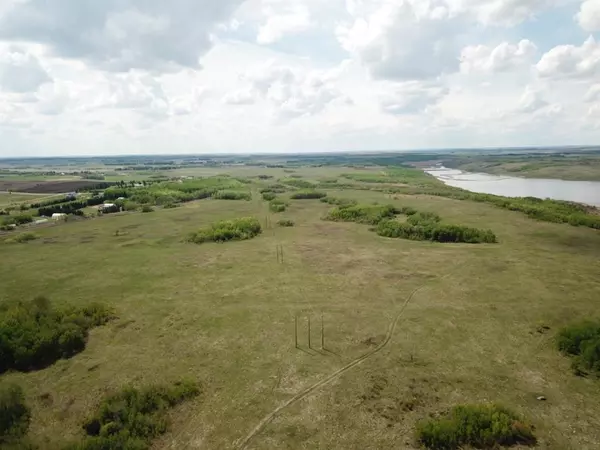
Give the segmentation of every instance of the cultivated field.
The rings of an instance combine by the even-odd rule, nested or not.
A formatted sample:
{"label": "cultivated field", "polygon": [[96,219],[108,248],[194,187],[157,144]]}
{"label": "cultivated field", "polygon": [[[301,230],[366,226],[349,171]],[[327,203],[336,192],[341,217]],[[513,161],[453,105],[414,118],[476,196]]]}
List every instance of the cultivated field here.
{"label": "cultivated field", "polygon": [[[600,441],[600,381],[574,376],[568,359],[556,351],[555,338],[560,327],[584,318],[598,318],[600,233],[594,229],[534,221],[522,214],[480,203],[420,195],[384,194],[357,182],[362,189],[326,190],[328,195],[437,213],[447,222],[494,230],[498,244],[445,244],[378,237],[368,225],[322,221],[331,206],[315,200],[289,200],[288,211],[272,215],[254,183],[252,201],[201,200],[149,213],[122,213],[34,229],[39,239],[24,244],[0,243],[0,302],[27,300],[43,294],[56,303],[83,306],[97,301],[113,307],[119,319],[92,331],[85,351],[37,372],[4,374],[1,379],[21,384],[33,413],[29,435],[40,448],[53,450],[84,435],[80,425],[104,395],[131,384],[139,386],[188,378],[200,382],[203,394],[171,412],[171,430],[154,442],[154,449],[415,449],[414,428],[417,421],[461,403],[500,402],[532,421],[540,449],[597,449]],[[188,234],[220,220],[256,216],[263,224],[263,234],[251,240],[197,245],[183,241]],[[304,179],[335,177],[351,168],[295,168]],[[289,176],[281,169],[249,169],[244,175]],[[294,347],[294,316],[299,318],[299,350]],[[312,323],[312,349],[307,348],[307,317]],[[276,227],[279,218],[293,219],[295,227]],[[321,315],[324,323],[325,350],[321,350]],[[278,261],[277,246],[283,248],[283,263]]]}

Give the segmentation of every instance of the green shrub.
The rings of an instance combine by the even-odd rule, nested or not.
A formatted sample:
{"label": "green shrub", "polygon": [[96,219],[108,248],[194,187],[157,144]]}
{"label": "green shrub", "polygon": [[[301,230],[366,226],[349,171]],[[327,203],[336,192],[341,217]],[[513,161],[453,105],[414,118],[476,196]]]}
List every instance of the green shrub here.
{"label": "green shrub", "polygon": [[144,213],[149,213],[154,211],[154,208],[152,206],[148,205],[144,205],[143,207],[142,205],[141,212]]}
{"label": "green shrub", "polygon": [[417,425],[417,439],[420,445],[428,449],[443,450],[453,450],[463,448],[467,446],[484,449],[492,449],[501,446],[509,447],[515,445],[535,445],[536,441],[532,427],[512,411],[497,405],[461,405],[453,408],[450,412],[439,418],[433,418],[422,422]]}
{"label": "green shrub", "polygon": [[295,222],[289,219],[282,219],[277,222],[279,226],[284,227],[291,227],[295,226]]}
{"label": "green shrub", "polygon": [[22,233],[8,240],[7,242],[22,243],[26,243],[35,240],[39,238],[39,236],[34,233],[28,232],[24,233]]}
{"label": "green shrub", "polygon": [[222,190],[224,191],[219,191],[215,194],[213,196],[214,199],[227,200],[244,200],[248,201],[252,198],[251,194],[247,192],[233,191],[228,191]]}
{"label": "green shrub", "polygon": [[305,180],[293,178],[285,178],[278,181],[286,185],[291,186],[302,189],[311,189],[315,187],[315,184],[312,183]]}
{"label": "green shrub", "polygon": [[300,191],[295,193],[290,196],[291,199],[299,200],[300,199],[320,199],[326,197],[327,195],[326,193],[317,191],[308,190],[306,191]]}
{"label": "green shrub", "polygon": [[4,216],[0,222],[1,225],[21,225],[33,222],[33,218],[31,215],[23,214],[13,215]]}
{"label": "green shrub", "polygon": [[224,242],[234,240],[245,240],[253,238],[262,232],[262,228],[260,222],[255,218],[242,218],[233,220],[221,221],[216,223],[207,228],[202,229],[197,232],[191,234],[187,240],[198,244],[208,242]]}
{"label": "green shrub", "polygon": [[270,211],[274,213],[280,213],[286,211],[288,204],[282,200],[280,199],[275,198],[270,202],[269,207]]}
{"label": "green shrub", "polygon": [[110,311],[100,305],[96,304],[83,308],[67,308],[59,310],[53,308],[49,300],[43,297],[38,297],[32,301],[16,303],[11,305],[2,305],[0,311],[0,373],[10,369],[26,371],[44,368],[62,358],[68,358],[82,351],[85,347],[89,330],[94,327],[103,325],[113,317]]}
{"label": "green shrub", "polygon": [[2,383],[0,386],[0,446],[4,447],[17,442],[26,434],[29,427],[31,413],[25,402],[24,394],[20,386],[14,384]]}
{"label": "green shrub", "polygon": [[407,222],[413,225],[429,226],[441,222],[441,217],[435,213],[427,212],[415,212],[415,213],[408,216]]}
{"label": "green shrub", "polygon": [[593,322],[587,321],[581,323],[572,325],[562,329],[559,333],[557,342],[559,350],[565,354],[573,357],[573,368],[577,374],[582,374],[591,373],[600,377],[600,322]]}
{"label": "green shrub", "polygon": [[179,205],[176,203],[167,203],[162,207],[165,209],[173,209],[178,207]]}
{"label": "green shrub", "polygon": [[168,428],[167,414],[168,410],[187,400],[199,395],[200,389],[196,382],[179,382],[170,387],[166,386],[153,386],[142,389],[130,387],[106,398],[100,404],[96,413],[86,421],[83,427],[87,435],[83,442],[66,448],[70,450],[144,450],[150,448],[153,439],[165,433]]}
{"label": "green shrub", "polygon": [[273,184],[260,190],[260,193],[273,193],[277,194],[284,193],[288,191],[288,189],[286,186],[276,183],[278,184]]}
{"label": "green shrub", "polygon": [[327,196],[320,199],[321,202],[333,205],[342,206],[353,206],[357,205],[357,201],[352,199],[348,199],[332,197]]}
{"label": "green shrub", "polygon": [[263,199],[266,201],[271,201],[275,199],[276,197],[275,193],[269,192],[264,192],[262,195]]}
{"label": "green shrub", "polygon": [[134,201],[130,200],[127,200],[123,202],[123,207],[125,211],[134,211],[140,208],[140,204]]}
{"label": "green shrub", "polygon": [[332,209],[326,216],[324,220],[344,222],[354,222],[358,223],[376,225],[383,220],[387,218],[393,218],[397,212],[397,210],[394,206],[388,205],[354,205],[350,206],[342,206]]}
{"label": "green shrub", "polygon": [[443,225],[436,222],[414,225],[410,223],[403,223],[393,220],[385,220],[378,223],[376,230],[377,234],[384,237],[399,238],[421,241],[427,240],[445,243],[493,243],[497,242],[496,235],[490,230],[483,230],[461,226],[453,225]]}

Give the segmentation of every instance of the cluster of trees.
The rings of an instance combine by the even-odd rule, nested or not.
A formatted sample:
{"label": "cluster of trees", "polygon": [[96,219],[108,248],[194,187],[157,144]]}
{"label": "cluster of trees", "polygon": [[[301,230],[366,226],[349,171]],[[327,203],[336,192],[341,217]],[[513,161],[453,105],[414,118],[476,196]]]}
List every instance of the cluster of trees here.
{"label": "cluster of trees", "polygon": [[21,387],[15,384],[9,383],[2,383],[0,386],[0,447],[9,449],[12,448],[26,448],[22,440],[28,430],[30,422],[31,414],[29,407],[25,404],[25,397]]}
{"label": "cluster of trees", "polygon": [[456,450],[467,447],[472,448],[495,448],[519,445],[534,446],[537,440],[533,432],[533,427],[521,417],[507,408],[496,405],[458,405],[442,416],[428,419],[417,424],[417,439],[420,445],[430,450]]}
{"label": "cluster of trees", "polygon": [[94,327],[103,325],[113,317],[112,313],[102,305],[95,304],[82,308],[73,308],[57,309],[52,306],[49,300],[44,297],[38,297],[33,300],[0,307],[0,373],[10,370],[28,371],[45,367],[62,358],[67,358],[82,351],[85,347],[89,330]]}
{"label": "cluster of trees", "polygon": [[496,243],[497,239],[494,233],[490,230],[484,230],[462,226],[440,224],[436,222],[427,222],[416,225],[407,222],[403,223],[395,220],[384,220],[378,224],[376,230],[377,234],[384,237],[399,238],[422,241],[426,240],[445,243]]}
{"label": "cluster of trees", "polygon": [[275,199],[276,198],[276,194],[272,192],[265,192],[262,194],[262,198],[266,201],[271,201]]}
{"label": "cluster of trees", "polygon": [[82,213],[80,210],[86,207],[91,206],[96,206],[101,204],[104,202],[104,198],[100,196],[96,196],[90,198],[86,200],[80,200],[72,201],[65,203],[57,204],[53,206],[42,207],[38,209],[38,215],[43,216],[52,216],[52,214],[57,213],[70,214],[81,215]]}
{"label": "cluster of trees", "polygon": [[206,228],[200,230],[191,234],[188,239],[191,242],[199,244],[207,242],[224,242],[234,240],[245,240],[253,238],[262,232],[262,228],[260,222],[255,218],[244,218],[222,221],[216,223]]}
{"label": "cluster of trees", "polygon": [[386,218],[392,218],[399,213],[398,209],[391,205],[365,205],[351,204],[347,206],[340,206],[331,210],[325,217],[325,220],[343,222],[352,222],[364,224],[376,225]]}
{"label": "cluster of trees", "polygon": [[268,186],[260,190],[260,194],[269,193],[279,194],[287,192],[289,189],[285,186],[281,184],[277,183]]}
{"label": "cluster of trees", "polygon": [[12,229],[11,225],[21,225],[33,222],[33,216],[26,214],[20,214],[16,215],[8,215],[4,216],[0,222],[0,229],[7,230]]}
{"label": "cluster of trees", "polygon": [[214,199],[227,200],[244,200],[249,201],[252,199],[252,195],[248,192],[235,191],[229,190],[223,190],[217,192],[212,196]]}
{"label": "cluster of trees", "polygon": [[327,196],[327,194],[323,192],[311,190],[302,190],[304,191],[299,191],[294,193],[289,197],[292,199],[319,199],[323,198]]}
{"label": "cluster of trees", "polygon": [[171,386],[158,385],[142,388],[129,387],[102,400],[95,414],[85,422],[84,427],[86,436],[83,442],[70,445],[64,450],[108,450],[112,449],[135,450],[140,450],[149,448],[153,439],[165,433],[168,428],[167,414],[168,410],[199,395],[201,391],[199,384],[188,381],[175,383]]}
{"label": "cluster of trees", "polygon": [[573,357],[572,367],[577,374],[582,375],[590,373],[600,377],[600,322],[595,322],[588,321],[581,323],[572,325],[561,330],[557,341],[559,350],[565,354]]}
{"label": "cluster of trees", "polygon": [[33,203],[29,206],[32,208],[38,208],[51,206],[60,204],[68,202],[73,200],[73,198],[72,197],[64,196],[66,197],[57,198],[57,199],[42,201],[44,202]]}

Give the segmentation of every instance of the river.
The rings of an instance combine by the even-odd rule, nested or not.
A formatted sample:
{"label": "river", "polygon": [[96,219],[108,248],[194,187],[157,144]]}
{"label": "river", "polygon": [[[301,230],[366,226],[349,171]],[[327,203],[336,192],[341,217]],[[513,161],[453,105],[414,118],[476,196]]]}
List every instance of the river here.
{"label": "river", "polygon": [[554,179],[544,179],[524,178],[465,172],[460,170],[441,167],[437,167],[424,170],[448,185],[479,193],[494,194],[509,197],[530,197],[547,198],[577,202],[591,205],[600,206],[600,182],[582,181],[569,181]]}

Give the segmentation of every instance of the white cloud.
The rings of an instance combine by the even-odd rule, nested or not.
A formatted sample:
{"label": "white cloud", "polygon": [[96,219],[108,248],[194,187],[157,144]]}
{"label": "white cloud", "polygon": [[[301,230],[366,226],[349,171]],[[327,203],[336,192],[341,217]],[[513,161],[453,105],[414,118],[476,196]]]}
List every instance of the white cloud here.
{"label": "white cloud", "polygon": [[265,2],[264,7],[264,14],[266,17],[266,22],[260,27],[257,38],[258,44],[271,44],[278,41],[287,35],[299,33],[310,29],[313,25],[307,5],[298,1],[290,0],[281,1],[279,0],[270,0]]}
{"label": "white cloud", "polygon": [[461,53],[461,63],[460,68],[461,72],[466,74],[474,72],[492,73],[505,72],[529,64],[537,52],[537,48],[535,44],[528,40],[522,40],[516,45],[504,42],[493,48],[484,45],[470,46],[464,48]]}
{"label": "white cloud", "polygon": [[430,106],[434,105],[442,99],[447,94],[448,90],[438,83],[413,81],[411,82],[398,83],[390,85],[388,91],[381,100],[381,104],[382,110],[386,113],[395,115],[416,114],[423,112]]}
{"label": "white cloud", "polygon": [[173,0],[166,2],[159,0],[107,0],[103,1],[87,0],[31,0],[17,2],[0,17],[0,39],[32,41],[48,45],[58,56],[82,59],[105,69],[117,71],[126,71],[132,68],[142,68],[161,71],[172,70],[182,66],[198,68],[198,58],[212,47],[210,34],[219,23],[225,21],[242,0]]}
{"label": "white cloud", "polygon": [[56,82],[52,84],[43,86],[36,95],[37,101],[36,108],[37,112],[43,115],[53,116],[62,114],[69,106],[73,98],[73,88],[72,83]]}
{"label": "white cloud", "polygon": [[600,31],[600,0],[584,0],[581,5],[580,10],[577,14],[576,19],[581,27],[583,29],[588,32]]}
{"label": "white cloud", "polygon": [[525,90],[517,106],[517,111],[525,113],[532,113],[545,107],[550,104],[544,99],[541,91],[533,88],[532,86],[526,86]]}
{"label": "white cloud", "polygon": [[21,48],[11,46],[0,50],[0,87],[7,91],[19,93],[24,93],[36,91],[42,84],[52,81],[48,73],[42,66],[38,58],[34,55]]}
{"label": "white cloud", "polygon": [[514,26],[526,20],[534,17],[541,11],[552,7],[559,3],[557,0],[448,0],[452,11],[468,13],[472,16],[479,22],[486,25]]}
{"label": "white cloud", "polygon": [[251,88],[247,88],[238,90],[228,93],[223,97],[223,101],[225,104],[236,105],[247,105],[254,104],[257,99],[257,92]]}
{"label": "white cloud", "polygon": [[600,101],[600,84],[596,84],[591,86],[587,92],[584,97],[584,101],[587,103],[598,101]]}
{"label": "white cloud", "polygon": [[538,72],[542,77],[557,78],[580,78],[593,77],[600,73],[600,45],[595,40],[592,35],[579,47],[572,45],[561,45],[553,48],[542,56],[536,67]]}

